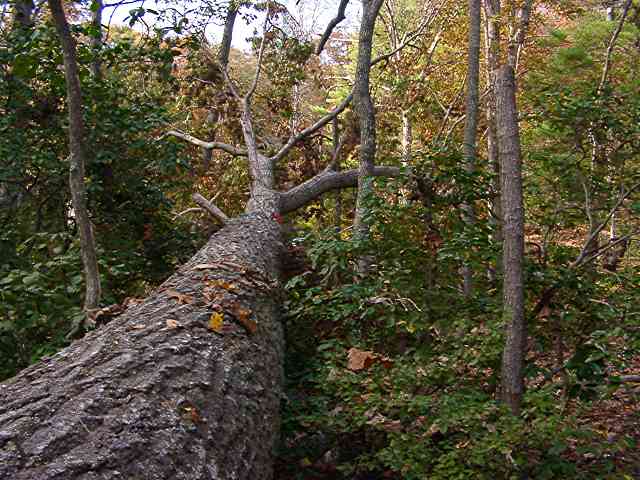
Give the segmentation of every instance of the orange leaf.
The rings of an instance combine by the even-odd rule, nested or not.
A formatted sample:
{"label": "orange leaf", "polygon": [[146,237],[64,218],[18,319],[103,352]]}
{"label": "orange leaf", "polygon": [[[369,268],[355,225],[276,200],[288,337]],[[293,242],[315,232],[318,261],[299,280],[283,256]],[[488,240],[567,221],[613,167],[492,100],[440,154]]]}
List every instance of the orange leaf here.
{"label": "orange leaf", "polygon": [[247,331],[252,334],[256,333],[257,329],[257,323],[250,318],[252,312],[239,306],[240,305],[235,305],[232,311],[235,317],[241,325],[245,327]]}

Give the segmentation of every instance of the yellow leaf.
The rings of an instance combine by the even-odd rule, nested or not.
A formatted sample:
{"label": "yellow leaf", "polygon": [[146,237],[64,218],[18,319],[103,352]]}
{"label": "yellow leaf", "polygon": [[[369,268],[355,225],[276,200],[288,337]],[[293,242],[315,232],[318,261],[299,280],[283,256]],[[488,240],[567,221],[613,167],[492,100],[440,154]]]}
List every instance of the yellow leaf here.
{"label": "yellow leaf", "polygon": [[212,314],[209,320],[208,324],[208,328],[213,331],[217,333],[221,333],[222,332],[223,322],[223,316],[221,313],[217,312]]}

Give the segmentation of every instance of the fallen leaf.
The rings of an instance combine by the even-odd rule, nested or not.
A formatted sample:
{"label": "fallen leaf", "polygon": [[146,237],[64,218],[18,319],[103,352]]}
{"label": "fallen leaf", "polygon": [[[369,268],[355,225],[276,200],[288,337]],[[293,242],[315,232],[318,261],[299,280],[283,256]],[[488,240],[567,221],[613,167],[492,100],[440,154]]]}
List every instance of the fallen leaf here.
{"label": "fallen leaf", "polygon": [[213,331],[217,333],[221,333],[223,329],[223,316],[221,313],[217,312],[212,314],[209,320],[208,324],[208,328]]}
{"label": "fallen leaf", "polygon": [[184,294],[178,292],[174,290],[167,290],[166,293],[170,298],[173,298],[177,300],[179,304],[189,304],[193,303],[193,299],[191,296]]}
{"label": "fallen leaf", "polygon": [[257,329],[257,323],[251,319],[251,311],[243,308],[238,305],[235,305],[232,310],[234,316],[241,325],[245,327],[247,331],[252,334],[256,333]]}
{"label": "fallen leaf", "polygon": [[348,363],[347,368],[353,371],[359,371],[367,368],[371,366],[378,357],[374,352],[370,351],[363,351],[353,347],[348,351]]}

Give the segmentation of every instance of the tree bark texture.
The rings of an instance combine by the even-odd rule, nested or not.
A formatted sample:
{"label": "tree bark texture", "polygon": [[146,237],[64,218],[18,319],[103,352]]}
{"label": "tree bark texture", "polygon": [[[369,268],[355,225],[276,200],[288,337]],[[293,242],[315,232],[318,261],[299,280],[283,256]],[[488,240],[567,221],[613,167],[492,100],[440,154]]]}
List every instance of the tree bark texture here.
{"label": "tree bark texture", "polygon": [[[476,167],[477,145],[477,133],[479,102],[479,73],[480,51],[480,27],[481,9],[480,0],[469,0],[468,68],[463,151],[465,163],[465,169],[470,175],[474,172]],[[465,297],[471,297],[473,290],[473,271],[470,265],[466,264],[463,267],[463,290]],[[465,202],[462,207],[463,211],[463,218],[466,225],[470,227],[475,223],[475,212],[471,203]]]}
{"label": "tree bark texture", "polygon": [[[373,193],[373,172],[375,163],[376,141],[375,111],[370,92],[370,75],[374,28],[377,17],[382,4],[382,0],[364,0],[362,17],[359,35],[358,52],[353,92],[354,92],[354,109],[358,117],[361,135],[358,186],[355,221],[355,233],[358,239],[365,239],[369,237],[370,227],[368,219],[369,213],[366,202]],[[364,276],[370,269],[372,260],[369,256],[362,256],[358,262],[358,272]]]}
{"label": "tree bark texture", "polygon": [[509,65],[504,65],[498,72],[496,87],[497,95],[497,121],[499,148],[501,163],[501,179],[503,226],[503,267],[504,271],[503,294],[503,318],[506,330],[506,339],[502,362],[502,399],[510,408],[514,415],[519,415],[524,388],[523,374],[524,368],[524,357],[526,342],[526,326],[524,312],[524,287],[523,274],[524,252],[524,214],[522,184],[522,169],[521,152],[515,91],[516,87],[514,69]]}
{"label": "tree bark texture", "polygon": [[[487,77],[489,84],[489,92],[487,99],[486,117],[487,121],[487,153],[488,163],[494,176],[492,183],[493,193],[491,200],[491,213],[490,220],[493,226],[493,241],[495,245],[502,245],[502,220],[500,186],[500,164],[498,146],[496,116],[496,75],[500,62],[500,25],[497,18],[500,12],[499,5],[493,0],[484,0],[485,20],[485,46],[487,67]],[[502,271],[502,261],[498,255],[494,271],[490,271],[490,279],[495,280]]]}
{"label": "tree bark texture", "polygon": [[69,25],[62,7],[61,0],[48,0],[49,5],[62,45],[69,115],[70,164],[69,181],[75,218],[79,233],[82,259],[85,273],[86,289],[84,307],[87,312],[96,308],[100,302],[101,290],[94,236],[87,208],[86,189],[84,178],[86,160],[84,140],[84,127],[82,99],[82,95],[77,64],[75,42],[70,32]]}
{"label": "tree bark texture", "polygon": [[[283,332],[278,316],[278,277],[281,246],[280,227],[273,219],[254,213],[231,220],[188,262],[143,303],[129,308],[124,314],[59,353],[27,369],[0,387],[0,478],[15,480],[182,479],[186,480],[271,479],[272,448],[277,437],[282,384]],[[219,314],[224,318],[213,332],[211,322]]]}

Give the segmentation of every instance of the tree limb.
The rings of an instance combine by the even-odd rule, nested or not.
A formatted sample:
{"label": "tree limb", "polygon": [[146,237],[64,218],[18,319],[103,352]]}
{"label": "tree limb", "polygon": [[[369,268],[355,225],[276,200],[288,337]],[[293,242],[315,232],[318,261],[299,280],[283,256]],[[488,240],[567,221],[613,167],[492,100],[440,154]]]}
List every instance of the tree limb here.
{"label": "tree limb", "polygon": [[332,121],[332,119],[344,111],[351,102],[353,98],[353,93],[350,93],[336,108],[320,119],[315,123],[309,127],[290,137],[286,144],[280,149],[276,155],[272,156],[270,160],[274,163],[276,163],[282,159],[297,143],[303,140],[308,136],[314,133]]}
{"label": "tree limb", "polygon": [[206,199],[201,195],[195,192],[192,196],[193,201],[204,209],[223,224],[227,224],[229,220],[225,213],[212,203]]}
{"label": "tree limb", "polygon": [[215,149],[224,151],[235,156],[248,156],[246,151],[225,143],[217,142],[206,142],[186,133],[176,130],[171,130],[161,137],[172,136],[182,139],[197,146],[207,149]]}
{"label": "tree limb", "polygon": [[[357,186],[358,182],[358,169],[354,169],[346,171],[338,172],[326,169],[321,172],[310,179],[280,195],[280,213],[284,214],[295,210],[310,202],[324,193],[334,190]],[[394,177],[401,175],[401,170],[399,167],[385,166],[378,166],[373,169],[373,177],[383,176]]]}
{"label": "tree limb", "polygon": [[350,0],[341,0],[338,11],[336,17],[331,20],[322,36],[318,45],[316,49],[316,55],[320,55],[323,50],[333,31],[338,24],[342,22],[345,18],[345,11],[348,4]]}

